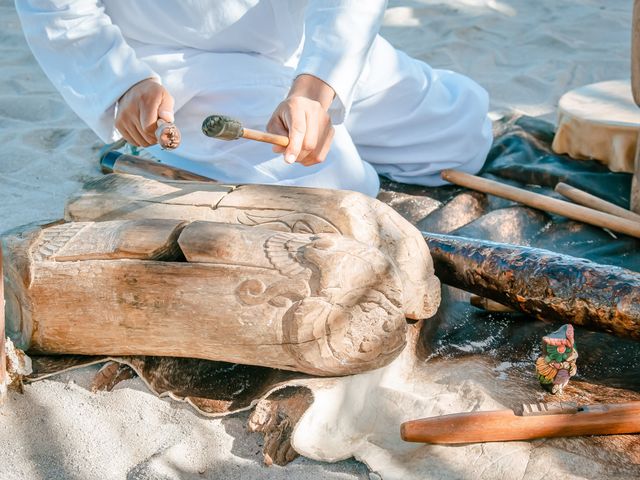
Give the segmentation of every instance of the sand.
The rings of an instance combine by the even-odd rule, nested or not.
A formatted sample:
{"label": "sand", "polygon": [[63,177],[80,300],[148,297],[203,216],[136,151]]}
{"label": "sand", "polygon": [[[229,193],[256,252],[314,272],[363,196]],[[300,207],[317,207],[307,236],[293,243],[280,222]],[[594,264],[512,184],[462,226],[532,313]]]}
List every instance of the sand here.
{"label": "sand", "polygon": [[[0,413],[0,449],[3,453],[0,479],[87,479],[318,478],[380,478],[353,459],[332,464],[300,458],[287,467],[263,467],[258,435],[246,433],[246,414],[215,420],[200,417],[186,406],[155,398],[138,379],[123,382],[111,393],[91,393],[87,387],[96,369],[92,367],[27,386],[24,395],[11,394],[9,403]],[[558,99],[565,91],[588,83],[629,77],[630,0],[575,0],[567,3],[554,0],[426,0],[391,2],[382,32],[393,44],[439,68],[451,68],[473,77],[489,91],[495,116],[510,110],[553,120]],[[9,0],[0,0],[0,143],[4,149],[0,161],[0,232],[22,224],[61,218],[65,201],[87,179],[98,174],[96,151],[101,145],[96,136],[72,113],[37,66],[21,34],[19,21]],[[466,389],[452,385],[450,403],[462,404]],[[455,474],[443,472],[441,478],[475,477],[460,471]],[[437,470],[429,478],[439,478]]]}

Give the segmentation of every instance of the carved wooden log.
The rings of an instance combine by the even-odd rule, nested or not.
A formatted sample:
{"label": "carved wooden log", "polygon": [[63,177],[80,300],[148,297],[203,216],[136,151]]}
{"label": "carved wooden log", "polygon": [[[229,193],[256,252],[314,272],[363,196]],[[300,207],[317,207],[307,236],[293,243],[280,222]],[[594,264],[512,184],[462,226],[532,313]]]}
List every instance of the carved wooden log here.
{"label": "carved wooden log", "polygon": [[322,375],[350,374],[384,366],[398,355],[405,343],[402,283],[394,265],[378,249],[339,235],[279,232],[261,228],[203,222],[186,223],[177,219],[70,223],[12,233],[3,239],[8,280],[8,330],[20,346],[39,353],[182,356],[260,365]]}
{"label": "carved wooden log", "polygon": [[427,248],[418,230],[387,205],[357,192],[295,187],[255,185],[229,186],[197,182],[175,181],[159,181],[131,175],[111,174],[86,184],[82,193],[67,204],[66,219],[73,221],[101,221],[119,219],[163,218],[167,219],[198,220],[263,227],[273,230],[297,233],[338,233],[379,249],[391,259],[401,276],[404,294],[403,302],[406,316],[414,319],[427,318],[434,315],[440,301],[439,283],[433,272],[433,265]]}
{"label": "carved wooden log", "polygon": [[540,249],[502,244],[459,237],[423,233],[434,260],[436,272],[442,282],[493,300],[544,320],[556,319],[566,322],[606,331],[640,341],[640,274],[621,268],[597,263]]}

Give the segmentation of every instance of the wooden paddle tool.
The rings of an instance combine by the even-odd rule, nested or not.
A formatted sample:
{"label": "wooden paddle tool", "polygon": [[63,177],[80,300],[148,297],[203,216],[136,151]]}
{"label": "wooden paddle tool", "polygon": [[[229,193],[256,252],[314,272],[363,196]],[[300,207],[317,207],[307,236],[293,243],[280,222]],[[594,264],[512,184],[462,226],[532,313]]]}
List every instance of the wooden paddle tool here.
{"label": "wooden paddle tool", "polygon": [[240,122],[229,117],[221,115],[211,115],[204,120],[202,126],[203,133],[207,136],[223,140],[234,140],[243,138],[272,144],[283,147],[287,147],[289,143],[288,137],[284,136],[256,130],[244,128]]}
{"label": "wooden paddle tool", "polygon": [[441,444],[458,444],[484,442],[531,440],[536,438],[636,433],[640,432],[640,401],[616,404],[599,404],[580,406],[574,403],[526,404],[517,412],[510,410],[485,411],[438,416],[405,422],[401,426],[401,436],[404,441]]}

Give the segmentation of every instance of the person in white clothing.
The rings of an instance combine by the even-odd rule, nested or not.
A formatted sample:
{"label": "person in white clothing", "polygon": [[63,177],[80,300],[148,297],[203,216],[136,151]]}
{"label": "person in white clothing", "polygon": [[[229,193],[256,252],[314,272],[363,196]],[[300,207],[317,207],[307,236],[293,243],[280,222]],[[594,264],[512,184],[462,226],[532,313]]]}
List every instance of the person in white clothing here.
{"label": "person in white clothing", "polygon": [[[438,172],[448,167],[474,173],[481,169],[492,140],[491,124],[487,116],[488,96],[484,89],[463,75],[433,68],[398,51],[378,34],[387,2],[380,0],[139,0],[16,0],[16,6],[27,40],[38,62],[69,105],[106,143],[123,136],[130,144],[144,147],[161,161],[228,183],[266,183],[356,190],[375,197],[379,187],[378,173],[400,182],[432,186],[443,184]],[[246,140],[226,142],[205,137],[200,130],[203,119],[214,113],[229,115],[247,126],[289,136],[290,144],[285,150]],[[155,124],[159,118],[175,122],[182,132],[182,144],[176,151],[163,151],[155,144]]]}

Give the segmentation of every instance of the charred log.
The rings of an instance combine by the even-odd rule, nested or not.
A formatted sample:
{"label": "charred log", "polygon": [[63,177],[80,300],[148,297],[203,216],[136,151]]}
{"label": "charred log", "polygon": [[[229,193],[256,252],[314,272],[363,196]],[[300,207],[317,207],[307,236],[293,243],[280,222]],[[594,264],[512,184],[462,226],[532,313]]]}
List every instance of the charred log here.
{"label": "charred log", "polygon": [[442,282],[447,284],[493,300],[543,320],[558,320],[598,330],[602,330],[640,341],[640,274],[623,268],[595,263],[591,261],[540,249],[423,232],[434,262],[436,274]]}

